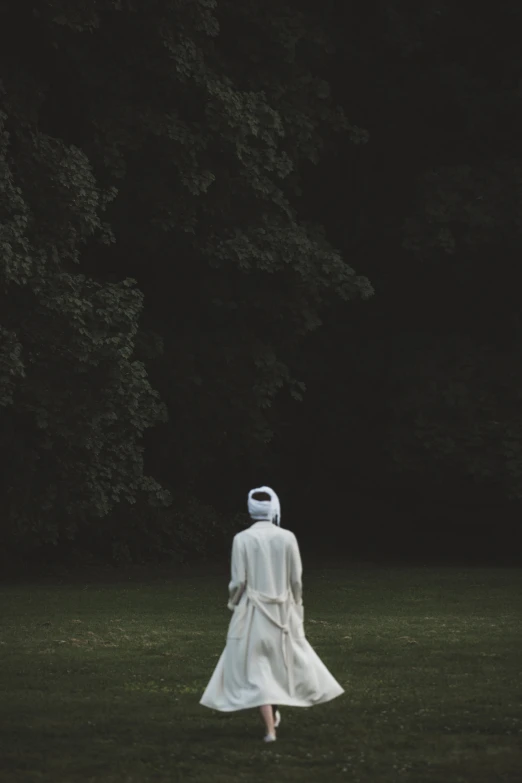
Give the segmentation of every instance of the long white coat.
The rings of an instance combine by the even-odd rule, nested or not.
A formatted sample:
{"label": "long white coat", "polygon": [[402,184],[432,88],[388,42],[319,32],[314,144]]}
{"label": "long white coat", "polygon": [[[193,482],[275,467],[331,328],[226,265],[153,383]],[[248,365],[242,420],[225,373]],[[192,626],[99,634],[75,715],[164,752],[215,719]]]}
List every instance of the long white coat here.
{"label": "long white coat", "polygon": [[267,521],[258,521],[234,537],[233,542],[228,607],[233,613],[228,630],[226,645],[199,703],[205,707],[224,712],[253,708],[267,704],[307,707],[331,700],[345,692],[333,677],[305,638],[302,596],[302,566],[298,543],[294,534]]}

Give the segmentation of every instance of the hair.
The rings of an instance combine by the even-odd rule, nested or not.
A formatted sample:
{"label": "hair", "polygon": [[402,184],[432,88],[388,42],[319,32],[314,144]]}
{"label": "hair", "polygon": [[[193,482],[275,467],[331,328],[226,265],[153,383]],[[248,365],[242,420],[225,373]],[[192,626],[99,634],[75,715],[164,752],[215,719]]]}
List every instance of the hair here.
{"label": "hair", "polygon": [[264,492],[257,492],[252,495],[252,499],[260,501],[270,501],[271,497],[268,493]]}

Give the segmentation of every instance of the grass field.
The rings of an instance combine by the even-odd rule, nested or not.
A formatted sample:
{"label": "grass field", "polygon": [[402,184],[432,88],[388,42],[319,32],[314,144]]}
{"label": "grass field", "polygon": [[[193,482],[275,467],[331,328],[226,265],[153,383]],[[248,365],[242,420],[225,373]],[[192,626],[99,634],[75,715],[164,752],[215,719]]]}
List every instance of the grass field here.
{"label": "grass field", "polygon": [[219,783],[271,781],[383,783],[520,783],[522,779],[522,571],[515,569],[312,567],[304,563],[305,628],[309,641],[347,693],[312,709],[284,708],[277,742],[265,746],[259,710],[220,715],[198,703],[224,645],[230,614],[226,607],[228,577],[225,571],[196,571],[174,578],[160,572],[97,582],[77,574],[73,581],[2,585],[0,625],[0,780],[4,783],[124,783],[194,781]]}

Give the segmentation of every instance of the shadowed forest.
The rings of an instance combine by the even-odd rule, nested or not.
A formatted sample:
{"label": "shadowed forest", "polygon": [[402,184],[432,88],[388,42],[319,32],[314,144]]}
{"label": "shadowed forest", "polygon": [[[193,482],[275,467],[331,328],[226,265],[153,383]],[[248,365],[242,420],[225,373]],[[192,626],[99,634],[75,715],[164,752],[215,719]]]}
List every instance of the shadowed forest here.
{"label": "shadowed forest", "polygon": [[272,485],[282,500],[282,525],[294,530],[305,553],[391,560],[514,562],[522,493],[522,327],[520,302],[522,231],[522,6],[514,0],[468,13],[456,2],[396,0],[367,3],[205,0],[139,3],[128,0],[54,0],[35,5],[22,0],[2,4],[0,15],[0,538],[5,567],[15,563],[190,563],[229,557],[231,536],[246,524],[246,494],[253,486]]}

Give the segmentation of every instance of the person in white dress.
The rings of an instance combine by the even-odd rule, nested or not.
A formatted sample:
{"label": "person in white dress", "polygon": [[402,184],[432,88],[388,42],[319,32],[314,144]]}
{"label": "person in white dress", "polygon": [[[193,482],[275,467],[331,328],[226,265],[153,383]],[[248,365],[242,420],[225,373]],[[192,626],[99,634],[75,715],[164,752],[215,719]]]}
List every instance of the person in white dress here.
{"label": "person in white dress", "polygon": [[297,540],[293,532],[280,527],[280,506],[276,493],[269,487],[264,486],[250,491],[248,498],[248,508],[253,524],[245,530],[235,535],[233,540],[228,608],[233,611],[228,630],[225,647],[199,703],[203,706],[219,711],[228,712],[259,707],[266,727],[265,742],[274,741],[281,717],[276,705],[307,707],[329,701],[343,694],[344,690],[327,669],[305,637],[302,592],[302,564]]}

